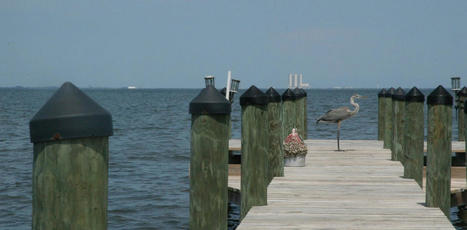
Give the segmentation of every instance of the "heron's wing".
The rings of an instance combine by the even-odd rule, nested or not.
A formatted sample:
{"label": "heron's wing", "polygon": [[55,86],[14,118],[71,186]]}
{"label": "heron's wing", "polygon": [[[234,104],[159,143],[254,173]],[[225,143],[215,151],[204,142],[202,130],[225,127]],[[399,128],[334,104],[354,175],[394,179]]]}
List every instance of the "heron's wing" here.
{"label": "heron's wing", "polygon": [[328,123],[337,123],[337,122],[347,118],[350,116],[350,111],[348,107],[344,106],[339,108],[330,110],[327,112],[322,116],[318,118],[317,123],[321,122]]}

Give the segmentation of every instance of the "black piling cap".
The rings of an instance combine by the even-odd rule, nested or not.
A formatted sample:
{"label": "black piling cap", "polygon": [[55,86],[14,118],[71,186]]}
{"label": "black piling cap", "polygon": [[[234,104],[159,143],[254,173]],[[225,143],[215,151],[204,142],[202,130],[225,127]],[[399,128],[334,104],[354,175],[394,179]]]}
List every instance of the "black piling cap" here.
{"label": "black piling cap", "polygon": [[231,114],[231,105],[229,101],[219,92],[212,86],[208,86],[201,91],[199,95],[194,98],[190,103],[189,108],[189,112],[192,114],[200,114],[204,115],[213,114]]}
{"label": "black piling cap", "polygon": [[286,90],[282,95],[282,101],[292,101],[296,100],[297,97],[296,96],[294,92],[290,88]]}
{"label": "black piling cap", "polygon": [[440,84],[435,90],[430,93],[427,98],[427,104],[432,105],[451,105],[452,107],[453,102],[453,98],[449,92],[443,87]]}
{"label": "black piling cap", "polygon": [[110,113],[99,105],[70,82],[65,82],[35,115],[31,120],[29,124],[30,128],[30,137],[32,143],[88,137],[105,136],[109,136],[113,135],[113,130],[112,117]]}
{"label": "black piling cap", "polygon": [[385,98],[386,97],[392,98],[392,96],[395,92],[395,90],[392,86],[390,89],[386,90]]}
{"label": "black piling cap", "polygon": [[249,89],[242,94],[240,98],[240,104],[241,106],[254,105],[267,105],[268,103],[268,99],[267,95],[257,88],[256,86],[252,85]]}
{"label": "black piling cap", "polygon": [[400,86],[395,92],[392,97],[393,100],[401,101],[405,101],[405,93],[404,91]]}
{"label": "black piling cap", "polygon": [[425,101],[425,97],[424,95],[418,88],[414,87],[405,95],[407,103],[408,102],[423,102]]}
{"label": "black piling cap", "polygon": [[281,97],[279,93],[272,87],[270,87],[266,92],[266,94],[268,98],[268,103],[273,102],[278,103],[276,102],[281,102]]}
{"label": "black piling cap", "polygon": [[296,87],[293,91],[296,96],[296,99],[300,99],[304,97],[302,90],[299,90],[301,89],[297,87],[297,89]]}
{"label": "black piling cap", "polygon": [[385,97],[386,91],[386,89],[382,89],[378,94],[378,97]]}
{"label": "black piling cap", "polygon": [[457,94],[457,96],[459,96],[466,97],[467,95],[467,87],[463,87]]}

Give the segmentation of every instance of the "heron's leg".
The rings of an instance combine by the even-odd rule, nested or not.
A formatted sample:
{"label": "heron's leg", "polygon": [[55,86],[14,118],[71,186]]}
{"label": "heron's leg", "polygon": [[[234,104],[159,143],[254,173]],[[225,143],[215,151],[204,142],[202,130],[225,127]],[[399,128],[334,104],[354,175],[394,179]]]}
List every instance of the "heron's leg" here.
{"label": "heron's leg", "polygon": [[341,151],[340,148],[340,121],[338,121],[337,124],[337,144],[338,150],[336,151]]}

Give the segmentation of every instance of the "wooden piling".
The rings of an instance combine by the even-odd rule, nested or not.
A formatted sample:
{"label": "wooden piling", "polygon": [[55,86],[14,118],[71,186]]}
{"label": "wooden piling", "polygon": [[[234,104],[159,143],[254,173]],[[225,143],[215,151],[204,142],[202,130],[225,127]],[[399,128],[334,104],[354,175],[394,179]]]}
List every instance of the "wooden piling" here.
{"label": "wooden piling", "polygon": [[384,117],[385,111],[384,113],[386,99],[385,101],[385,99],[386,89],[382,89],[378,94],[378,137],[377,135],[378,140],[384,140]]}
{"label": "wooden piling", "polygon": [[268,110],[269,132],[269,181],[271,181],[273,177],[280,177],[284,176],[284,156],[282,142],[283,141],[281,137],[282,133],[281,110],[281,96],[275,89],[271,87],[265,92],[268,97]]}
{"label": "wooden piling", "polygon": [[102,230],[107,229],[108,177],[109,143],[107,138],[113,134],[111,114],[104,109],[71,83],[67,82],[59,89],[37,113],[30,122],[30,132],[31,140],[34,144],[33,174],[32,178],[33,190],[32,230],[44,229],[93,229]]}
{"label": "wooden piling", "polygon": [[386,149],[390,149],[392,148],[393,130],[393,110],[392,95],[394,94],[395,90],[395,89],[391,87],[390,89],[386,91],[385,98],[385,107],[384,111],[385,113],[384,118],[385,116],[384,122],[385,120],[384,127],[384,148]]}
{"label": "wooden piling", "polygon": [[258,206],[267,205],[268,166],[269,136],[269,126],[267,106],[268,99],[266,95],[253,85],[240,97],[240,104],[242,108],[241,143],[242,154],[241,173],[241,220],[245,217],[249,210],[253,206]]}
{"label": "wooden piling", "polygon": [[404,178],[411,178],[415,180],[422,189],[423,185],[424,152],[424,104],[425,98],[422,92],[415,87],[414,87],[405,95],[406,103],[404,129],[404,135],[403,150],[405,162],[404,167]]}
{"label": "wooden piling", "polygon": [[308,107],[308,100],[306,90],[302,89],[303,99],[304,100],[303,102],[304,110],[303,108],[304,116],[304,134],[303,138],[304,140],[308,139],[308,121],[307,117],[308,111],[307,113]]}
{"label": "wooden piling", "polygon": [[393,105],[393,132],[392,155],[392,160],[402,161],[400,162],[404,165],[403,151],[403,147],[404,135],[403,131],[405,111],[405,92],[400,86],[395,92],[392,97]]}
{"label": "wooden piling", "polygon": [[428,207],[439,207],[449,219],[450,213],[450,200],[451,196],[450,192],[451,170],[451,161],[452,119],[452,109],[453,99],[449,92],[441,86],[438,86],[428,97],[427,101],[428,107],[428,138],[427,142],[426,193],[426,203]]}
{"label": "wooden piling", "polygon": [[296,96],[294,92],[290,89],[287,89],[282,95],[282,140],[284,140],[291,132],[292,134],[292,129],[296,127],[296,113],[295,104]]}
{"label": "wooden piling", "polygon": [[190,172],[190,214],[189,223],[190,229],[196,230],[207,229],[227,229],[228,195],[228,166],[229,124],[231,108],[230,102],[224,97],[212,86],[208,86],[200,92],[200,94],[191,101],[189,110],[192,116],[191,127],[191,149]]}
{"label": "wooden piling", "polygon": [[457,111],[458,131],[458,139],[459,141],[463,141],[465,140],[465,136],[463,128],[464,126],[464,104],[467,98],[467,87],[463,87],[457,94],[457,102],[456,100],[457,106]]}
{"label": "wooden piling", "polygon": [[296,97],[295,101],[296,117],[295,116],[296,121],[296,123],[295,121],[297,131],[299,135],[303,140],[305,135],[304,114],[304,93],[300,88],[296,88],[292,91],[295,93]]}

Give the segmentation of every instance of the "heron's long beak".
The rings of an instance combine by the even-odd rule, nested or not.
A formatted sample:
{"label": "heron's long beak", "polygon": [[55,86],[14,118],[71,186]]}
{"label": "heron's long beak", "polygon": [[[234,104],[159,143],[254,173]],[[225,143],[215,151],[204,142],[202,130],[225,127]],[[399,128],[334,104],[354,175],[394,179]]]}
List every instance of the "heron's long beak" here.
{"label": "heron's long beak", "polygon": [[360,98],[365,99],[363,98],[368,98],[368,96],[360,96]]}

